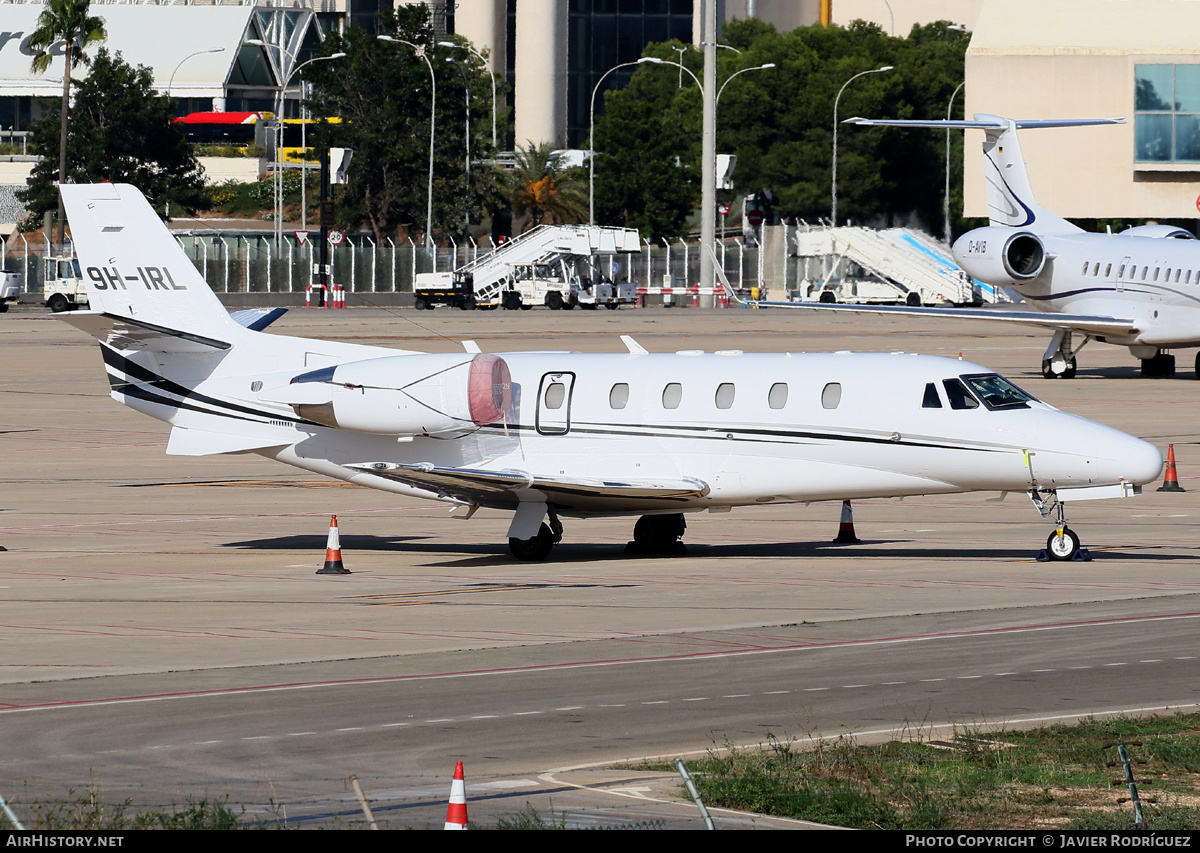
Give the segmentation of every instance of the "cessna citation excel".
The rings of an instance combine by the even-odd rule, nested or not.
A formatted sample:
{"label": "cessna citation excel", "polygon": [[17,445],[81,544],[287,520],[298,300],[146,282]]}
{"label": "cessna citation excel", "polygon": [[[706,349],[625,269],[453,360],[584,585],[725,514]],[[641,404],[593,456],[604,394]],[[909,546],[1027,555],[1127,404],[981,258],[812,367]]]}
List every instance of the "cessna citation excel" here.
{"label": "cessna citation excel", "polygon": [[64,320],[98,338],[115,400],[173,425],[166,453],[187,456],[250,452],[323,475],[412,497],[448,502],[468,518],[479,506],[510,511],[509,548],[519,560],[543,560],[561,538],[563,517],[638,516],[634,540],[647,551],[674,549],[683,530],[683,513],[763,504],[985,491],[1026,492],[1046,517],[1056,503],[1059,516],[1047,550],[1057,559],[1071,559],[1080,541],[1064,524],[1064,500],[1129,495],[1161,473],[1163,457],[1149,443],[1043,404],[985,367],[948,359],[904,354],[744,354],[740,352],[651,354],[628,338],[622,354],[543,352],[484,354],[469,340],[460,354],[433,354],[278,336],[260,331],[270,313],[227,312],[139,192],[126,184],[68,185],[61,187],[91,302],[91,310],[62,315]]}
{"label": "cessna citation excel", "polygon": [[[1137,226],[1115,235],[1088,233],[1039,206],[1035,200],[1017,138],[1017,129],[1119,124],[1123,119],[1018,120],[978,113],[969,121],[848,119],[848,123],[871,126],[982,129],[985,135],[983,147],[990,225],[964,233],[953,245],[954,260],[972,277],[998,287],[1011,287],[1034,311],[876,306],[831,306],[837,309],[938,315],[1019,323],[1053,329],[1053,335],[1041,362],[1045,378],[1073,378],[1077,368],[1076,354],[1091,340],[1128,347],[1132,355],[1141,360],[1143,376],[1174,375],[1176,359],[1164,349],[1200,346],[1200,244],[1185,230],[1163,225]],[[1196,358],[1196,376],[1200,379],[1200,352]]]}

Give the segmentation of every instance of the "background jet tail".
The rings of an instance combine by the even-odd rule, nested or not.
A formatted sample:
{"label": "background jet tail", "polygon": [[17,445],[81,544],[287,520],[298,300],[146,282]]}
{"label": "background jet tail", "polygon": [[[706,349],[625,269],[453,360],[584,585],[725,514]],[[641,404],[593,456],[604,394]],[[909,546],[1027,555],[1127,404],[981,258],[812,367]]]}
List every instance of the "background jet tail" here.
{"label": "background jet tail", "polygon": [[847,119],[847,123],[871,126],[911,127],[946,129],[982,129],[985,133],[983,149],[990,224],[1033,229],[1039,233],[1075,232],[1082,230],[1037,204],[1017,137],[1017,129],[1124,124],[1124,118],[1083,119],[1016,120],[987,114],[975,114],[974,120],[878,120],[858,118]]}
{"label": "background jet tail", "polygon": [[96,184],[64,185],[60,189],[89,298],[92,313],[134,321],[138,326],[210,340],[230,342],[245,330],[230,316],[139,190],[129,184]]}

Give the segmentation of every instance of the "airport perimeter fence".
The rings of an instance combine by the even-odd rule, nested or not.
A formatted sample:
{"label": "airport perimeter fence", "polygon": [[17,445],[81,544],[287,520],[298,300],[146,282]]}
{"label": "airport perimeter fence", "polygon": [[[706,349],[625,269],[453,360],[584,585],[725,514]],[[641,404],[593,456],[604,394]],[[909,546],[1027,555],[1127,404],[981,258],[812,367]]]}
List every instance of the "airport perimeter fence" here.
{"label": "airport perimeter fence", "polygon": [[[277,250],[271,235],[206,232],[202,233],[179,232],[174,235],[187,256],[216,293],[303,293],[319,278],[313,270],[320,253],[313,239],[302,244],[287,236]],[[410,293],[417,274],[451,271],[496,249],[490,240],[431,251],[410,243],[378,245],[367,235],[354,235],[328,250],[333,282],[343,286],[348,293]],[[649,245],[636,254],[595,257],[592,262],[592,279],[606,276],[617,282],[629,281],[646,287],[691,286],[699,282],[701,250],[698,244],[679,241]],[[763,240],[763,248],[748,246],[739,239],[719,243],[716,251],[729,282],[737,288],[787,288],[800,271],[796,259],[788,256],[783,232],[775,238]],[[41,293],[46,257],[53,254],[51,246],[37,235],[14,234],[6,240],[0,237],[0,264],[6,270],[22,273],[23,293]]]}

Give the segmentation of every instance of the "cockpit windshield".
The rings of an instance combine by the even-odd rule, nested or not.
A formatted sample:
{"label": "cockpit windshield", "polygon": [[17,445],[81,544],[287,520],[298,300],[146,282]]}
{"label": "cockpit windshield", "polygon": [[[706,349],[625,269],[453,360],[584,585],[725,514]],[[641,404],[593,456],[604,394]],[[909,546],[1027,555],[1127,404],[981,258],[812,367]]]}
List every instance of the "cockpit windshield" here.
{"label": "cockpit windshield", "polygon": [[976,396],[990,409],[995,410],[1021,408],[1028,408],[1028,402],[1035,402],[1036,398],[1022,390],[998,374],[961,375],[961,380],[967,384]]}

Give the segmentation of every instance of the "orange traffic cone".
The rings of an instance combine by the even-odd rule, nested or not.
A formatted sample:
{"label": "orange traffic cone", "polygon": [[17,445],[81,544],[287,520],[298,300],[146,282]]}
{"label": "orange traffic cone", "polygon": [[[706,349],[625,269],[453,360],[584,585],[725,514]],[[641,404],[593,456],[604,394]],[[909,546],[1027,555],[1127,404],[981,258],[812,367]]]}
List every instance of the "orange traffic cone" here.
{"label": "orange traffic cone", "polygon": [[1176,465],[1174,455],[1173,444],[1169,445],[1163,485],[1157,489],[1157,491],[1182,492],[1187,491],[1180,486],[1178,481]]}
{"label": "orange traffic cone", "polygon": [[832,542],[836,544],[857,544],[861,541],[856,537],[853,522],[852,508],[850,500],[843,500],[842,505],[838,536]]}
{"label": "orange traffic cone", "polygon": [[444,830],[468,830],[468,820],[465,793],[465,786],[463,765],[460,760],[456,764]]}
{"label": "orange traffic cone", "polygon": [[344,568],[341,556],[339,534],[336,515],[332,515],[327,544],[327,551],[324,566],[315,573],[319,574],[351,574],[348,570]]}

